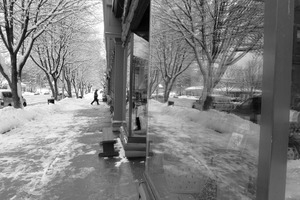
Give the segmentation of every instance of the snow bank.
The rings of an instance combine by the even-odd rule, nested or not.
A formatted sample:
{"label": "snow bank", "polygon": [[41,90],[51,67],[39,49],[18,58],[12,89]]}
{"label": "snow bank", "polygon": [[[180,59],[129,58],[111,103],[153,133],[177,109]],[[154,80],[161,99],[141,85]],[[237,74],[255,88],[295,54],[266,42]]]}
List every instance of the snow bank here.
{"label": "snow bank", "polygon": [[57,112],[62,112],[73,111],[74,109],[78,109],[82,107],[83,105],[87,104],[90,99],[92,94],[91,95],[87,95],[87,97],[83,99],[70,98],[66,98],[60,101],[55,101],[55,104],[43,104],[32,106],[28,106],[23,109],[16,109],[12,107],[6,107],[2,109],[0,109],[0,134],[2,134],[9,131],[13,129],[21,126],[27,122],[33,120],[44,117]]}
{"label": "snow bank", "polygon": [[47,106],[41,107],[42,106],[27,107],[23,109],[16,109],[12,107],[7,107],[0,110],[0,134],[4,133],[11,130],[12,129],[20,126],[26,123],[27,122],[43,116],[46,115],[50,114],[53,106],[49,104],[48,108]]}
{"label": "snow bank", "polygon": [[225,112],[221,112],[216,110],[202,111],[195,109],[185,107],[169,106],[168,107],[167,103],[163,104],[154,100],[150,100],[149,112],[161,112],[161,114],[164,114],[179,118],[188,122],[191,121],[202,125],[207,128],[214,130],[221,133],[233,133],[248,134],[252,134],[259,133],[259,125],[243,119],[233,114],[229,114]]}

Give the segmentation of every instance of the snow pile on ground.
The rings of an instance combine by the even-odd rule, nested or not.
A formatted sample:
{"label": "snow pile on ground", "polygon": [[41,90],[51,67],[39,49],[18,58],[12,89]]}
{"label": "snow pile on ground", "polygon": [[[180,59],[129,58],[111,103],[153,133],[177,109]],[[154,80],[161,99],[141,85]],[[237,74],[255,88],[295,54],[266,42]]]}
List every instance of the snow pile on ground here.
{"label": "snow pile on ground", "polygon": [[119,155],[120,161],[116,162],[115,166],[117,167],[121,167],[119,166],[123,163],[125,163],[129,162],[125,155],[125,151],[124,149],[121,141],[120,138],[117,138],[117,142],[115,146],[115,148],[119,151]]}
{"label": "snow pile on ground", "polygon": [[[79,140],[84,132],[85,128],[89,127],[91,118],[80,116],[81,110],[85,110],[90,109],[90,105],[91,99],[87,98],[82,99],[68,98],[52,104],[41,104],[27,107],[23,109],[15,109],[11,107],[0,110],[1,130],[11,130],[4,134],[0,134],[0,152],[2,152],[0,159],[1,166],[0,177],[2,187],[0,188],[0,196],[6,199],[48,199],[41,197],[46,187],[54,181],[61,181],[66,171],[70,174],[69,178],[81,178],[85,177],[95,169],[87,166],[77,173],[72,171],[71,163],[74,157],[87,154],[93,155],[97,157],[97,151],[90,151],[91,147]],[[97,111],[103,109],[103,106],[93,106]],[[8,195],[5,197],[1,196],[2,195]]]}
{"label": "snow pile on ground", "polygon": [[[162,142],[156,142],[151,145],[155,153],[161,152],[166,169],[171,173],[178,171],[175,165],[181,161],[189,164],[190,170],[199,169],[199,166],[211,165],[207,170],[219,174],[219,178],[229,184],[227,190],[236,189],[235,194],[240,191],[233,187],[236,183],[241,187],[250,176],[256,176],[256,163],[259,139],[259,126],[233,115],[212,110],[204,112],[195,109],[176,106],[167,106],[151,99],[149,103],[150,129],[149,134],[150,138],[156,134]],[[56,176],[62,169],[69,165],[70,159],[74,157],[74,153],[81,154],[81,143],[73,144],[71,139],[78,134],[80,127],[87,125],[89,120],[79,120],[75,123],[72,119],[74,111],[86,107],[93,100],[93,93],[86,95],[84,99],[67,98],[53,104],[48,104],[29,106],[23,109],[5,108],[0,110],[0,133],[4,133],[17,127],[28,126],[22,131],[12,131],[8,134],[0,134],[0,141],[1,151],[11,153],[0,158],[1,162],[10,167],[6,167],[0,175],[12,179],[20,178],[28,182],[27,187],[23,188],[24,192],[29,191],[33,196],[39,185],[47,184],[49,180]],[[299,189],[300,171],[300,160],[288,161],[287,172],[287,184],[286,195],[287,199],[300,199]],[[16,154],[19,149],[34,157],[39,156],[40,163],[36,163],[31,159],[24,159]],[[121,145],[120,141],[116,144],[120,150],[120,161],[115,164],[117,168],[123,163],[128,162]],[[84,178],[93,168],[86,168],[77,175]],[[231,148],[230,144],[240,145],[242,151],[238,155],[235,148]],[[173,153],[178,159],[174,161],[164,155]],[[38,143],[42,148],[30,149]],[[72,125],[72,130],[69,130],[68,124]],[[243,139],[246,144],[239,144]],[[35,119],[41,123],[33,123]],[[38,134],[31,130],[39,130]],[[156,126],[150,126],[153,121]],[[52,130],[55,122],[56,129]],[[24,142],[29,145],[23,147]],[[229,177],[225,175],[233,172]],[[206,161],[210,158],[210,163]],[[41,173],[36,174],[37,170]],[[40,171],[39,167],[44,170]]]}
{"label": "snow pile on ground", "polygon": [[0,134],[2,134],[15,128],[19,127],[23,125],[29,121],[45,117],[43,116],[48,116],[54,113],[58,112],[62,112],[71,111],[78,108],[82,107],[82,101],[86,102],[83,104],[89,103],[90,99],[91,99],[93,94],[87,94],[85,98],[83,99],[70,98],[66,98],[60,101],[55,101],[55,104],[47,104],[49,105],[41,104],[33,106],[28,106],[23,109],[16,109],[12,107],[6,107],[2,109],[0,109]]}
{"label": "snow pile on ground", "polygon": [[185,107],[172,106],[168,106],[167,103],[163,104],[154,100],[150,101],[149,111],[160,111],[165,114],[178,118],[186,122],[190,122],[190,121],[201,124],[205,127],[216,131],[222,133],[230,133],[234,132],[243,133],[259,133],[259,126],[247,120],[245,120],[235,115],[226,113],[227,112],[222,112],[215,110],[204,111],[200,111],[196,109],[188,109]]}
{"label": "snow pile on ground", "polygon": [[[166,178],[179,176],[179,180],[182,178],[178,172],[188,174],[185,176],[191,176],[198,177],[201,173],[210,176],[214,173],[219,183],[219,198],[231,199],[250,199],[254,198],[255,191],[248,189],[249,185],[256,185],[257,168],[259,144],[260,126],[249,121],[234,115],[214,110],[204,111],[195,110],[190,107],[172,106],[166,105],[154,100],[149,100],[149,124],[150,128],[148,133],[150,140],[157,141],[151,145],[155,156],[149,159],[148,166],[155,173],[161,169],[170,174]],[[300,160],[287,160],[286,199],[300,199],[299,185],[300,175]],[[192,173],[193,169],[201,171],[197,173]]]}
{"label": "snow pile on ground", "polygon": [[23,92],[22,94],[23,96],[26,95],[24,96],[30,95],[31,96],[35,94],[31,92]]}
{"label": "snow pile on ground", "polygon": [[45,115],[49,115],[52,111],[54,106],[53,105],[49,105],[48,107],[37,106],[31,107],[26,107],[23,109],[16,109],[12,107],[7,107],[0,110],[0,134],[4,133],[11,130],[12,129],[20,126],[24,124],[29,121],[33,120],[37,118],[42,117]]}

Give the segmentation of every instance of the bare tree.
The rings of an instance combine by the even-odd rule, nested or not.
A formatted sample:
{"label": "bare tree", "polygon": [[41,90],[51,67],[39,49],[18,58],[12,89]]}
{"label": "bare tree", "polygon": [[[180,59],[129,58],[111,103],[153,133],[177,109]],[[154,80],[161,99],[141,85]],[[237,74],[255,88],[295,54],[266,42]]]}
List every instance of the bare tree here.
{"label": "bare tree", "polygon": [[88,80],[87,75],[89,71],[88,66],[89,65],[81,65],[83,66],[79,66],[75,69],[73,69],[71,75],[70,80],[75,92],[77,98],[82,97],[84,96],[85,92],[85,91],[89,90],[89,86],[91,86],[91,84]]}
{"label": "bare tree", "polygon": [[74,44],[77,44],[74,46],[79,46],[77,42],[81,42],[80,47],[75,49],[71,64],[71,72],[70,74],[71,76],[67,78],[70,79],[74,89],[77,97],[83,97],[85,93],[90,92],[92,87],[99,88],[101,87],[101,77],[104,77],[105,62],[102,59],[100,54],[101,48],[101,44],[100,39],[93,39],[82,36],[80,36]]}
{"label": "bare tree", "polygon": [[33,61],[38,67],[44,71],[46,76],[54,98],[57,99],[59,91],[58,86],[58,81],[62,72],[63,68],[68,65],[68,61],[71,53],[68,47],[71,41],[72,37],[72,29],[66,29],[62,26],[55,26],[52,28],[57,30],[55,31],[61,33],[59,34],[53,33],[53,31],[48,31],[43,35],[39,38],[34,48],[34,52],[37,56],[29,55]]}
{"label": "bare tree", "polygon": [[35,65],[31,60],[28,60],[26,63],[24,68],[22,72],[22,83],[26,84],[26,90],[32,92],[41,92],[37,90],[39,89],[37,88],[45,87],[47,82],[46,78],[43,72],[38,68]]}
{"label": "bare tree", "polygon": [[150,79],[148,83],[148,96],[149,94],[148,98],[150,98],[152,94],[154,94],[157,90],[159,85],[161,81],[161,77],[160,75],[159,68],[156,67],[156,63],[155,65],[154,62],[151,62],[151,70],[149,70],[149,79]]}
{"label": "bare tree", "polygon": [[[152,72],[151,72],[153,80],[157,80],[151,85],[156,86],[160,83],[157,81],[160,76],[164,86],[164,96],[163,101],[166,102],[168,101],[169,95],[177,79],[181,74],[187,70],[194,60],[194,54],[190,51],[190,47],[188,45],[185,40],[179,39],[178,33],[172,33],[172,29],[168,28],[161,28],[167,26],[158,20],[154,20],[160,18],[160,12],[156,12],[159,10],[155,10],[153,13],[152,18],[154,18],[152,25],[152,46],[151,50],[152,60],[152,66],[156,65]],[[159,74],[156,73],[159,72]]]}
{"label": "bare tree", "polygon": [[164,97],[163,101],[166,102],[168,101],[169,95],[178,76],[179,76],[192,64],[193,60],[189,51],[185,42],[186,41],[179,41],[175,40],[171,36],[163,35],[162,40],[159,40],[160,45],[157,46],[156,53],[156,58],[158,61],[158,66],[164,85]]}
{"label": "bare tree", "polygon": [[250,97],[254,95],[257,91],[257,90],[261,90],[262,84],[262,72],[263,64],[261,55],[257,54],[254,54],[250,60],[246,62],[247,63],[243,66],[237,65],[232,66],[228,69],[224,75],[224,82],[220,82],[219,85],[224,85],[226,89],[225,93],[226,92],[229,92],[234,89],[234,90],[239,89],[241,93],[245,93],[249,94]]}
{"label": "bare tree", "polygon": [[253,56],[253,58],[249,61],[247,63],[244,70],[243,69],[244,75],[244,81],[247,89],[251,97],[255,92],[257,90],[261,90],[262,86],[262,79],[263,63],[262,58],[256,55],[257,56]]}
{"label": "bare tree", "polygon": [[177,92],[180,96],[181,95],[183,94],[183,90],[188,87],[192,86],[196,86],[202,81],[198,80],[200,79],[199,73],[199,69],[191,66],[192,67],[190,67],[176,79],[176,84]]}
{"label": "bare tree", "polygon": [[[63,85],[62,91],[66,90],[69,97],[72,97],[72,85],[75,86],[74,81],[74,77],[77,73],[79,67],[86,65],[92,65],[91,62],[95,60],[92,56],[97,57],[96,53],[94,53],[95,39],[91,36],[95,33],[91,28],[95,22],[91,22],[89,17],[85,14],[89,13],[85,9],[69,16],[52,26],[51,30],[47,31],[43,36],[41,36],[39,41],[34,48],[35,55],[31,56],[36,65],[44,71],[46,75],[54,97],[56,99],[59,92],[57,83],[60,79]],[[78,96],[77,91],[76,94]]]}
{"label": "bare tree", "polygon": [[195,55],[199,67],[203,77],[203,84],[204,88],[202,94],[203,104],[205,103],[207,95],[211,94],[214,88],[219,82],[228,67],[234,64],[248,53],[252,51],[261,49],[263,24],[263,3],[255,0],[214,0],[210,1],[206,0],[157,0],[158,8],[162,14],[161,19],[165,24],[175,31],[181,34],[182,38],[189,44]]}
{"label": "bare tree", "polygon": [[82,0],[75,0],[71,1],[67,0],[2,0],[0,3],[0,10],[1,14],[0,23],[0,32],[1,40],[7,51],[8,57],[4,58],[1,54],[0,70],[1,74],[5,77],[8,82],[13,94],[14,107],[18,108],[22,107],[21,96],[21,80],[22,70],[29,56],[35,41],[48,27],[49,25],[53,24],[77,10],[83,6],[85,2]]}

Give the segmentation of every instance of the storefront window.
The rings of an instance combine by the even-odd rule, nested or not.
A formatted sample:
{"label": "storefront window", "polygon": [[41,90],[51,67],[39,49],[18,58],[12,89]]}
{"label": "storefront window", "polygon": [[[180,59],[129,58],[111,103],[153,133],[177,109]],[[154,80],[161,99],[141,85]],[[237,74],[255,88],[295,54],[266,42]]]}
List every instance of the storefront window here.
{"label": "storefront window", "polygon": [[151,0],[150,58],[148,78],[148,130],[147,135],[150,146],[146,163],[146,178],[157,199],[190,199],[205,200],[214,199],[227,200],[255,199],[259,148],[262,83],[263,13],[264,4],[260,1],[201,1],[173,0]]}
{"label": "storefront window", "polygon": [[288,150],[287,170],[286,191],[286,200],[300,199],[299,183],[300,177],[300,116],[300,58],[300,37],[299,33],[300,31],[299,27],[300,23],[300,14],[299,1],[295,1],[295,14],[294,23],[293,54],[292,77],[291,91],[290,116],[290,129],[288,135],[289,135]]}
{"label": "storefront window", "polygon": [[130,136],[146,135],[147,121],[146,115],[147,95],[147,86],[149,50],[149,45],[147,41],[135,34],[132,33],[130,43],[127,48],[128,55],[127,60],[127,97],[128,119],[127,117],[128,131]]}

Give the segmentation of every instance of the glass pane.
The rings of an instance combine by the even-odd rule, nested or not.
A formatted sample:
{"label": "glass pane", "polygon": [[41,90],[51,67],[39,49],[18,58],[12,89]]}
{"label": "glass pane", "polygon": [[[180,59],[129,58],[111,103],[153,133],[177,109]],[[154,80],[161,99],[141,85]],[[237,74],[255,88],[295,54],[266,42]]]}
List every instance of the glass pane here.
{"label": "glass pane", "polygon": [[147,113],[146,111],[147,99],[148,61],[149,57],[149,45],[147,41],[135,34],[132,34],[131,44],[128,45],[127,72],[128,70],[127,77],[127,89],[130,99],[128,100],[129,114],[128,120],[129,136],[146,135],[147,121],[147,117],[146,119]]}
{"label": "glass pane", "polygon": [[295,1],[295,6],[296,4],[295,11],[294,27],[293,58],[292,75],[291,94],[291,99],[290,122],[290,127],[288,149],[287,171],[286,190],[286,199],[289,200],[300,199],[299,183],[300,177],[300,162],[299,158],[300,150],[300,118],[299,114],[300,108],[300,84],[299,80],[300,76],[300,61],[299,59],[300,53],[299,49],[300,45],[299,24],[300,26],[300,12],[299,1]]}
{"label": "glass pane", "polygon": [[132,94],[131,96],[132,90],[132,86],[131,88],[132,82],[132,78],[131,74],[132,68],[131,62],[132,64],[132,47],[133,43],[132,38],[128,43],[127,48],[125,52],[126,52],[127,66],[126,64],[127,69],[126,80],[126,121],[128,134],[131,135],[132,133]]}
{"label": "glass pane", "polygon": [[149,155],[146,162],[146,176],[152,190],[159,199],[195,199],[200,200],[214,199],[227,200],[255,199],[260,128],[262,67],[263,11],[264,5],[261,1],[241,0],[224,1],[152,0],[151,7],[150,64],[148,87],[148,91],[150,98],[148,104],[148,141],[150,141]]}

